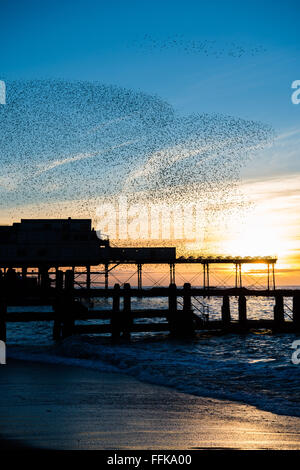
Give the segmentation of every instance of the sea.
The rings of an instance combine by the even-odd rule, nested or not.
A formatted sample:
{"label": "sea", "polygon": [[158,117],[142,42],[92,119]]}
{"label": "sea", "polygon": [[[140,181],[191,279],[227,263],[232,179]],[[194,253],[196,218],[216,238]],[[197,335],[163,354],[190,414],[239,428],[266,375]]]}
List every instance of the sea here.
{"label": "sea", "polygon": [[[108,335],[75,335],[55,343],[52,338],[52,322],[42,321],[30,323],[7,323],[7,359],[12,358],[43,363],[72,365],[107,372],[115,372],[127,374],[145,382],[166,386],[182,392],[200,396],[237,401],[253,405],[261,409],[283,415],[300,416],[300,364],[292,363],[293,341],[300,339],[296,334],[274,334],[269,330],[254,330],[246,334],[218,334],[203,331],[191,340],[178,340],[170,338],[166,332],[156,333],[133,333],[130,341],[113,344]],[[272,318],[274,302],[272,298],[248,298],[247,305],[248,319]],[[195,313],[204,311],[212,319],[219,319],[221,310],[221,298],[194,298]],[[143,299],[137,298],[132,300],[132,308],[144,309],[153,308],[167,309],[167,300],[163,298]],[[95,310],[111,308],[111,299],[95,299],[89,307]],[[231,313],[233,319],[237,319],[237,299],[231,296]],[[291,315],[291,300],[285,298],[285,313],[287,320]],[[49,311],[48,307],[29,307],[29,311]],[[14,311],[18,310],[26,312],[26,307],[13,307]],[[86,323],[102,323],[106,320],[92,320]],[[160,321],[150,319],[144,320],[138,322]],[[13,308],[9,306],[8,313]]]}

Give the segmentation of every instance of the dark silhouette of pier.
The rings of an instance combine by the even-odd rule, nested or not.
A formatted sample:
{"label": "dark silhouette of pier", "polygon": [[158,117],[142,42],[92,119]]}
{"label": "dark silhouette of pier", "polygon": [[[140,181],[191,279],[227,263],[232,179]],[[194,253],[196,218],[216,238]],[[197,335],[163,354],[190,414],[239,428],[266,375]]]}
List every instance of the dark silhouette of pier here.
{"label": "dark silhouette of pier", "polygon": [[[176,257],[176,249],[172,247],[151,248],[147,247],[111,247],[108,239],[100,239],[92,228],[90,219],[26,219],[11,226],[0,227],[0,339],[6,340],[6,324],[12,322],[53,321],[53,338],[58,339],[76,333],[111,334],[114,339],[122,337],[129,338],[132,332],[147,331],[169,331],[173,336],[188,337],[193,336],[197,330],[221,330],[225,332],[246,332],[253,328],[266,328],[274,331],[287,332],[300,330],[300,291],[276,289],[275,282],[275,266],[277,259],[273,257]],[[156,287],[145,289],[142,283],[142,266],[151,264],[168,264],[170,269],[170,280],[169,287]],[[268,268],[267,288],[263,290],[246,289],[242,284],[242,264],[266,264]],[[247,320],[247,297],[271,297],[275,299],[274,315],[272,320]],[[234,264],[235,270],[235,286],[231,288],[215,288],[210,286],[209,277],[209,267],[213,264],[225,264]],[[183,264],[199,264],[203,270],[203,287],[194,287],[187,283],[181,288],[176,286],[176,275],[175,266]],[[125,264],[137,265],[138,287],[133,289],[127,282],[122,286],[115,284],[114,288],[109,288],[109,273],[118,266]],[[205,312],[195,308],[191,300],[199,298],[222,297],[221,319],[212,321]],[[132,309],[132,298],[165,297],[168,301],[168,309],[150,309],[146,310]],[[112,298],[112,309],[98,311],[89,309],[86,301],[94,298]],[[21,306],[47,305],[53,308],[51,312],[7,312],[7,306]],[[238,321],[231,321],[230,297],[238,297]],[[94,288],[90,277],[96,273],[104,274],[104,288]],[[288,321],[285,317],[284,304],[285,296],[293,299],[292,315]],[[77,320],[109,320],[109,323],[75,324]],[[136,323],[135,320],[141,318],[156,318],[156,322]],[[76,280],[76,271],[80,267],[81,281]],[[101,264],[105,268],[99,271]]]}

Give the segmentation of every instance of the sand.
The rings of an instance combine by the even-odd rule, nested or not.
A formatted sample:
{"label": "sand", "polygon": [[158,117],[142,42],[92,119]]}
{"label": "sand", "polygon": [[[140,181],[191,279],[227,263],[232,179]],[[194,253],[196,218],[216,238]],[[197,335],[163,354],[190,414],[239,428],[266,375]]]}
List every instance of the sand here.
{"label": "sand", "polygon": [[168,388],[140,382],[133,378],[122,374],[106,373],[70,366],[41,364],[9,360],[6,366],[0,366],[0,388],[1,392],[0,415],[0,448],[21,447],[56,449],[146,449],[150,450],[167,449],[300,449],[300,418],[284,416],[262,411],[252,406],[229,401],[197,397],[189,394],[180,393]]}

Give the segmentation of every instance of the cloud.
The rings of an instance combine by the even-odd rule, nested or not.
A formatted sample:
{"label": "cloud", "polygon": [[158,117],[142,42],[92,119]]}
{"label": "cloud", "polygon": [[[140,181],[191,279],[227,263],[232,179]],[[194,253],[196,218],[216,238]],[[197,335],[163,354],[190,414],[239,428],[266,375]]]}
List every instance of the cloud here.
{"label": "cloud", "polygon": [[37,167],[41,169],[35,173],[37,175],[53,169],[62,165],[77,162],[75,161],[83,160],[102,155],[110,152],[114,150],[119,148],[128,146],[138,142],[139,138],[137,140],[125,142],[101,151],[93,153],[85,153],[72,156],[64,159],[51,161],[45,164],[37,164]]}

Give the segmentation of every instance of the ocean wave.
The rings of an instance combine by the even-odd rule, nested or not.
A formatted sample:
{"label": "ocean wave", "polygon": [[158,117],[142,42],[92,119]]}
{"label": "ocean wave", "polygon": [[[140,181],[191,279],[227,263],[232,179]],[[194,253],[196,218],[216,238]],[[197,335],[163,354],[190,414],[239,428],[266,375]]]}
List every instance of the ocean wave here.
{"label": "ocean wave", "polygon": [[201,335],[191,342],[172,340],[165,336],[135,336],[131,342],[115,344],[111,344],[108,338],[81,336],[73,336],[55,345],[33,347],[16,345],[8,348],[8,357],[24,360],[85,367],[105,372],[124,373],[146,382],[170,387],[179,391],[196,395],[244,402],[278,414],[300,416],[300,367],[291,363],[291,345],[295,335],[228,335],[219,337]]}

